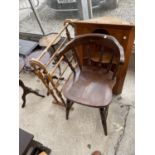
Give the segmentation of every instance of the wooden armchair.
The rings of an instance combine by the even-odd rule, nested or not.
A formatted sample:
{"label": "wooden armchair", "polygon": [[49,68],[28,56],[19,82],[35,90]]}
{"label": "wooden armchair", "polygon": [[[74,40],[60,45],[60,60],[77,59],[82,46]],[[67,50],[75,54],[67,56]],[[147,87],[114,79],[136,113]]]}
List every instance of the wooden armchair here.
{"label": "wooden armchair", "polygon": [[[59,57],[63,59],[68,65],[72,71],[70,78],[66,82],[62,90],[63,95],[67,98],[66,105],[66,118],[68,120],[69,112],[74,102],[83,105],[96,108],[99,108],[100,113],[103,127],[105,135],[107,135],[107,128],[106,121],[108,113],[108,107],[112,100],[112,89],[115,84],[117,76],[117,72],[120,65],[124,63],[124,51],[122,47],[117,40],[113,37],[108,35],[100,34],[89,34],[85,35],[79,35],[69,42],[61,49],[59,53]],[[75,62],[76,60],[77,65],[76,67],[71,64],[69,60],[70,56],[69,52],[72,52]],[[83,50],[83,59],[81,62],[79,55],[79,50]]]}

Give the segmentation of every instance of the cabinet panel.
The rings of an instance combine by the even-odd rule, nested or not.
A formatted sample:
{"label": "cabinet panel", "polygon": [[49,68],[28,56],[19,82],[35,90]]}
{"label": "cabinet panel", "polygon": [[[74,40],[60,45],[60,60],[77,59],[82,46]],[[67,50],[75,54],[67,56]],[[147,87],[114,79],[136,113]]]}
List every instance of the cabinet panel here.
{"label": "cabinet panel", "polygon": [[[73,22],[75,30],[75,35],[79,35],[84,34],[93,33],[97,31],[101,31],[101,33],[108,33],[116,38],[120,43],[123,47],[125,52],[125,61],[124,65],[120,67],[117,77],[117,81],[115,86],[113,90],[114,94],[120,94],[122,91],[125,78],[128,67],[129,61],[130,56],[132,52],[132,49],[134,41],[134,25],[126,24],[125,25],[121,24],[112,24],[96,23],[82,22],[77,21]],[[84,57],[81,49],[79,54],[80,58],[80,60],[83,64],[83,57]]]}

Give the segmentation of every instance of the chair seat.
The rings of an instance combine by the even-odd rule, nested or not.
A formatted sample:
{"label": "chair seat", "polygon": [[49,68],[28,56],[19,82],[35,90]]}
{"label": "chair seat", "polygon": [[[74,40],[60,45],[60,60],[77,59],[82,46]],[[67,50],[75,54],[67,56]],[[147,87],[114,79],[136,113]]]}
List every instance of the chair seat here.
{"label": "chair seat", "polygon": [[63,89],[63,93],[66,98],[74,102],[88,106],[95,107],[102,107],[107,105],[110,104],[110,103],[112,99],[112,89],[115,84],[116,80],[112,80],[112,72],[107,73],[105,69],[100,69],[98,68],[85,66],[85,67],[82,68],[82,71],[80,71],[77,67],[75,70],[75,78],[73,73],[66,83]]}

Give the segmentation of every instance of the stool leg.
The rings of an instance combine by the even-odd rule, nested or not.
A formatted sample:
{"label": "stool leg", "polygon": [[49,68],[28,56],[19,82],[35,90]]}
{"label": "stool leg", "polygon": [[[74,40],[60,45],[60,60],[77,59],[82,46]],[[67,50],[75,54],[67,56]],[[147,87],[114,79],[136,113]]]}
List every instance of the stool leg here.
{"label": "stool leg", "polygon": [[26,103],[26,95],[28,94],[23,91],[22,99],[23,101],[22,108],[24,108]]}
{"label": "stool leg", "polygon": [[67,99],[66,106],[66,119],[67,121],[69,117],[69,113],[71,108],[73,104],[73,102]]}
{"label": "stool leg", "polygon": [[105,135],[107,136],[107,122],[106,121],[108,113],[108,106],[101,108],[100,109],[100,114],[103,127]]}
{"label": "stool leg", "polygon": [[32,93],[36,95],[41,97],[45,97],[45,96],[38,93],[37,91],[30,89],[30,92],[28,93]]}
{"label": "stool leg", "polygon": [[19,79],[19,84],[23,89],[22,101],[23,100],[22,108],[24,108],[26,104],[26,95],[30,93],[32,93],[36,95],[41,97],[45,97],[45,96],[38,93],[37,91],[33,90],[30,88],[26,86],[25,85],[23,81]]}

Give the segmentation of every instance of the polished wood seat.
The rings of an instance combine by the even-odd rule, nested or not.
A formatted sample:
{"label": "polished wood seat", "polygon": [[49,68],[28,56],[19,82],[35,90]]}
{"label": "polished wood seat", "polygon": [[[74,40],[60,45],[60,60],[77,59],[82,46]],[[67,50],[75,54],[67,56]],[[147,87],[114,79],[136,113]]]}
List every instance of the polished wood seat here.
{"label": "polished wood seat", "polygon": [[112,98],[112,89],[116,81],[115,78],[113,81],[112,78],[112,72],[106,73],[108,72],[104,69],[97,70],[99,69],[97,67],[91,68],[93,67],[83,67],[82,71],[80,73],[80,71],[77,67],[75,77],[72,75],[68,82],[65,85],[63,89],[63,93],[65,97],[77,103],[79,103],[85,105],[95,107],[100,107],[108,105],[111,102]]}
{"label": "polished wood seat", "polygon": [[[100,34],[88,34],[86,35],[81,35],[76,37],[72,40],[66,44],[66,45],[60,52],[58,56],[63,57],[64,61],[68,64],[72,72],[72,73],[69,79],[65,84],[62,91],[67,100],[66,105],[66,119],[68,119],[70,109],[74,103],[78,103],[90,107],[99,108],[102,123],[105,135],[107,135],[107,126],[106,121],[108,113],[108,107],[112,100],[112,90],[115,84],[120,65],[124,63],[124,51],[122,47],[117,40],[113,37],[108,35]],[[76,65],[72,64],[69,60],[69,52],[71,52],[75,59]],[[81,48],[84,56],[81,62],[79,55]],[[93,54],[95,48],[95,55]]]}

